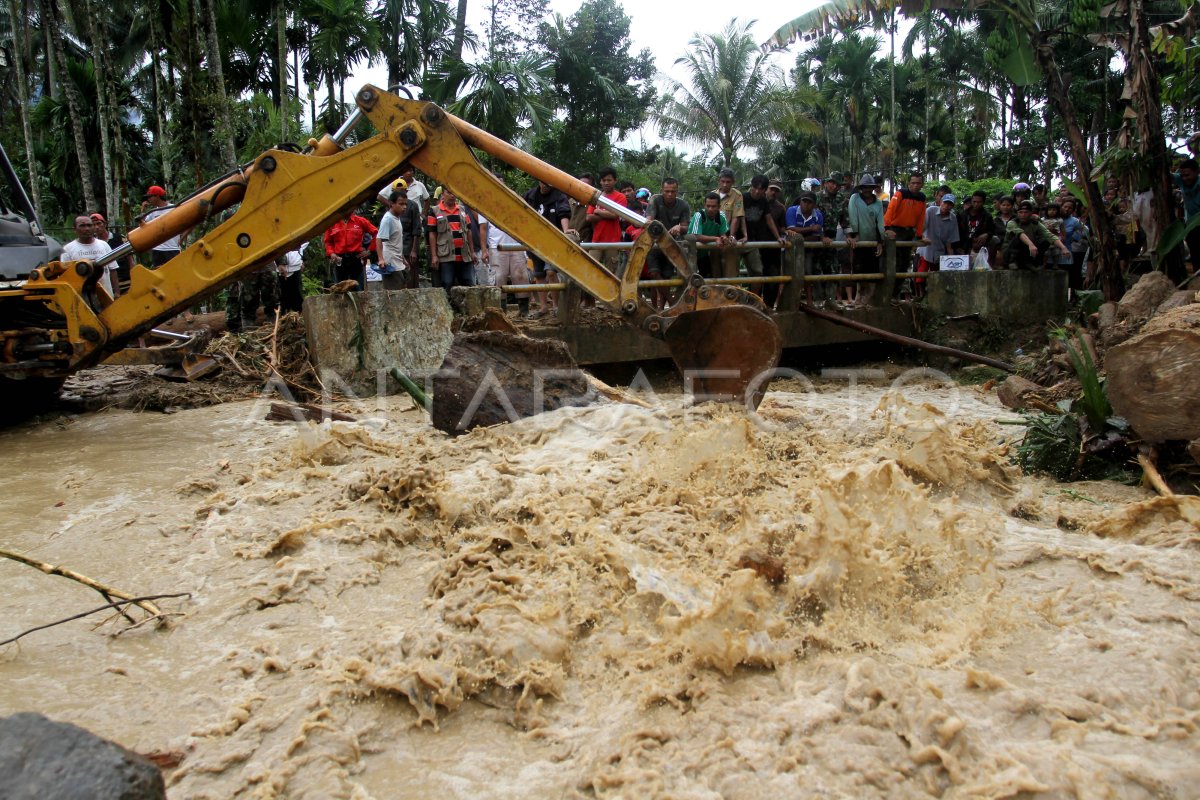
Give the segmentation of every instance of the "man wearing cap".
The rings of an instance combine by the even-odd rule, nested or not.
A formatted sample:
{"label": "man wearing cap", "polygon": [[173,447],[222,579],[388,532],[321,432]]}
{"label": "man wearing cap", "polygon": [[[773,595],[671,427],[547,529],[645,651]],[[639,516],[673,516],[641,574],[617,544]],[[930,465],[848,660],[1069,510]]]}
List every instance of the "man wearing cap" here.
{"label": "man wearing cap", "polygon": [[[858,191],[849,201],[847,240],[852,250],[853,273],[866,274],[879,272],[879,260],[883,252],[883,241],[886,236],[883,205],[877,194],[877,182],[871,174],[863,174]],[[847,295],[854,294],[848,298],[853,304],[868,305],[873,301],[874,283],[863,282],[855,288],[847,287]],[[877,242],[874,247],[855,248],[860,240]]]}
{"label": "man wearing cap", "polygon": [[[724,168],[719,171],[717,192],[720,202],[719,209],[729,224],[728,238],[737,244],[746,242],[744,199],[742,193],[734,187],[735,176],[732,169]],[[721,254],[721,274],[712,277],[735,278],[738,274],[739,251],[728,246]]]}
{"label": "man wearing cap", "polygon": [[1026,199],[1019,204],[1015,219],[1008,223],[1005,233],[1004,248],[1005,264],[1010,269],[1018,269],[1041,270],[1045,260],[1044,253],[1051,247],[1057,247],[1063,255],[1070,257],[1070,251],[1063,242],[1048,229],[1044,223],[1034,217],[1034,204]]}
{"label": "man wearing cap", "polygon": [[[560,190],[540,180],[537,185],[526,192],[523,199],[557,229],[569,236],[571,229],[572,208],[567,196]],[[557,281],[556,265],[546,261],[530,251],[529,256],[533,266],[535,282],[542,283],[552,283]],[[534,299],[539,308],[534,312],[534,316],[541,316],[551,311],[557,300],[544,293],[539,293]],[[600,259],[619,257],[620,251],[608,250],[600,254]],[[612,237],[611,224],[600,226]],[[617,230],[614,241],[620,241],[619,225]]]}
{"label": "man wearing cap", "polygon": [[[146,224],[163,215],[173,207],[166,199],[166,191],[162,186],[152,185],[147,190],[142,206],[144,212],[142,216],[142,224]],[[179,254],[181,250],[181,240],[186,233],[174,236],[154,246],[151,251],[151,269],[157,269]]]}
{"label": "man wearing cap", "polygon": [[[76,239],[67,243],[63,247],[60,260],[64,262],[85,260],[94,261],[109,253],[111,249],[107,243],[96,239],[94,223],[89,215],[80,215],[75,218],[74,229],[77,235]],[[119,295],[119,286],[111,277],[116,270],[116,264],[109,263],[98,281],[114,299]]]}
{"label": "man wearing cap", "polygon": [[[786,212],[786,228],[789,234],[807,242],[821,241],[824,229],[823,213],[816,206],[816,196],[811,192],[804,192],[799,196],[797,205],[788,208]],[[827,264],[819,262],[814,258],[823,251],[815,250],[806,251],[805,265],[807,274],[820,274],[818,270]],[[805,283],[807,301],[812,304],[814,291],[812,283]],[[824,292],[824,284],[818,284],[818,292]]]}
{"label": "man wearing cap", "polygon": [[[90,216],[93,222],[96,239],[109,245],[110,249],[114,250],[124,244],[124,239],[119,234],[108,229],[104,215],[93,212]],[[135,264],[132,255],[119,259],[116,263],[116,278],[114,282],[114,288],[119,292],[128,285],[130,277],[129,269]]]}
{"label": "man wearing cap", "polygon": [[[957,254],[960,249],[956,246],[960,240],[958,219],[954,213],[956,198],[952,193],[942,193],[938,205],[927,207],[924,226],[924,236],[928,243],[923,249],[924,268],[919,267],[919,271],[939,271],[941,256]],[[925,287],[925,278],[916,278],[917,296],[923,296]]]}
{"label": "man wearing cap", "polygon": [[[769,213],[779,234],[786,240],[787,236],[787,209],[782,200],[783,187],[779,179],[769,179],[766,194],[769,207]],[[769,277],[783,275],[783,249],[766,249],[761,252],[764,275]],[[762,296],[768,307],[773,307],[782,288],[779,284],[766,284],[763,288]]]}

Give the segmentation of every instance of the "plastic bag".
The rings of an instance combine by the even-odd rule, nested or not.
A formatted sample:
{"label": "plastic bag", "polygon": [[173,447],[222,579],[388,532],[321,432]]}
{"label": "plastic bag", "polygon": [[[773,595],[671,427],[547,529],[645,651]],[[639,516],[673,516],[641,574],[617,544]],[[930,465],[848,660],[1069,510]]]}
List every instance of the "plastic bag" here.
{"label": "plastic bag", "polygon": [[987,247],[981,247],[976,254],[972,263],[972,269],[977,270],[986,270],[990,269],[989,260],[989,253]]}

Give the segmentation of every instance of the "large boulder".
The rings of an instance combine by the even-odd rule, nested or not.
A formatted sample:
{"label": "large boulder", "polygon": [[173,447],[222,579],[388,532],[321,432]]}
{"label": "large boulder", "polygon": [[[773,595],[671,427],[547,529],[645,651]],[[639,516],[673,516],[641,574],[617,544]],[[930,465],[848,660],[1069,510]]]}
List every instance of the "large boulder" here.
{"label": "large boulder", "polygon": [[1150,317],[1156,308],[1175,292],[1175,285],[1164,273],[1156,271],[1145,274],[1118,302],[1117,311],[1119,319],[1143,320]]}
{"label": "large boulder", "polygon": [[19,713],[0,720],[0,795],[7,800],[162,800],[166,795],[162,776],[158,768],[144,757],[71,724],[52,721],[36,713]]}

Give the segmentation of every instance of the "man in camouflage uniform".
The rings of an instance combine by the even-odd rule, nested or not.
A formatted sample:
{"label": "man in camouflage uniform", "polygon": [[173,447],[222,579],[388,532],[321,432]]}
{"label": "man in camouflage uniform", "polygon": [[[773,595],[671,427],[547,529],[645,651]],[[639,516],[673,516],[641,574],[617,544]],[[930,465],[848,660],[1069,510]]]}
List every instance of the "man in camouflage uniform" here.
{"label": "man in camouflage uniform", "polygon": [[[825,179],[822,189],[817,196],[817,206],[823,215],[823,227],[821,241],[828,246],[837,239],[839,226],[844,229],[848,222],[848,207],[851,194],[842,190],[843,173],[835,172]],[[841,271],[840,267],[843,262],[849,263],[850,256],[846,250],[822,249],[806,253],[814,258],[813,268],[809,274],[836,274]],[[831,284],[819,284],[822,298],[836,296],[835,287]]]}
{"label": "man in camouflage uniform", "polygon": [[260,304],[264,307],[267,319],[271,320],[279,303],[279,293],[278,268],[274,262],[270,262],[241,281],[231,285],[228,290],[226,306],[226,318],[228,331],[236,333],[257,326],[257,311]]}

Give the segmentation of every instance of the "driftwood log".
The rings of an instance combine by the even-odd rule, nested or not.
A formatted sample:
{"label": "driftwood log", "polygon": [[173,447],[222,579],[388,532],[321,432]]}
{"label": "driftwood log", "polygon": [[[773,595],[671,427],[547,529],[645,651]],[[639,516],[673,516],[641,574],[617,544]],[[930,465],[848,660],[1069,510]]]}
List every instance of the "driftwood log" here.
{"label": "driftwood log", "polygon": [[1200,438],[1200,304],[1193,303],[1155,316],[1134,336],[1109,350],[1106,357],[1107,393],[1115,413],[1125,418],[1139,437],[1148,442],[1161,442],[1171,440],[1194,440]]}
{"label": "driftwood log", "polygon": [[297,422],[306,420],[317,422],[322,422],[327,420],[351,422],[358,421],[355,417],[326,408],[310,404],[289,404],[272,402],[268,413],[264,419],[271,421],[278,421]]}

